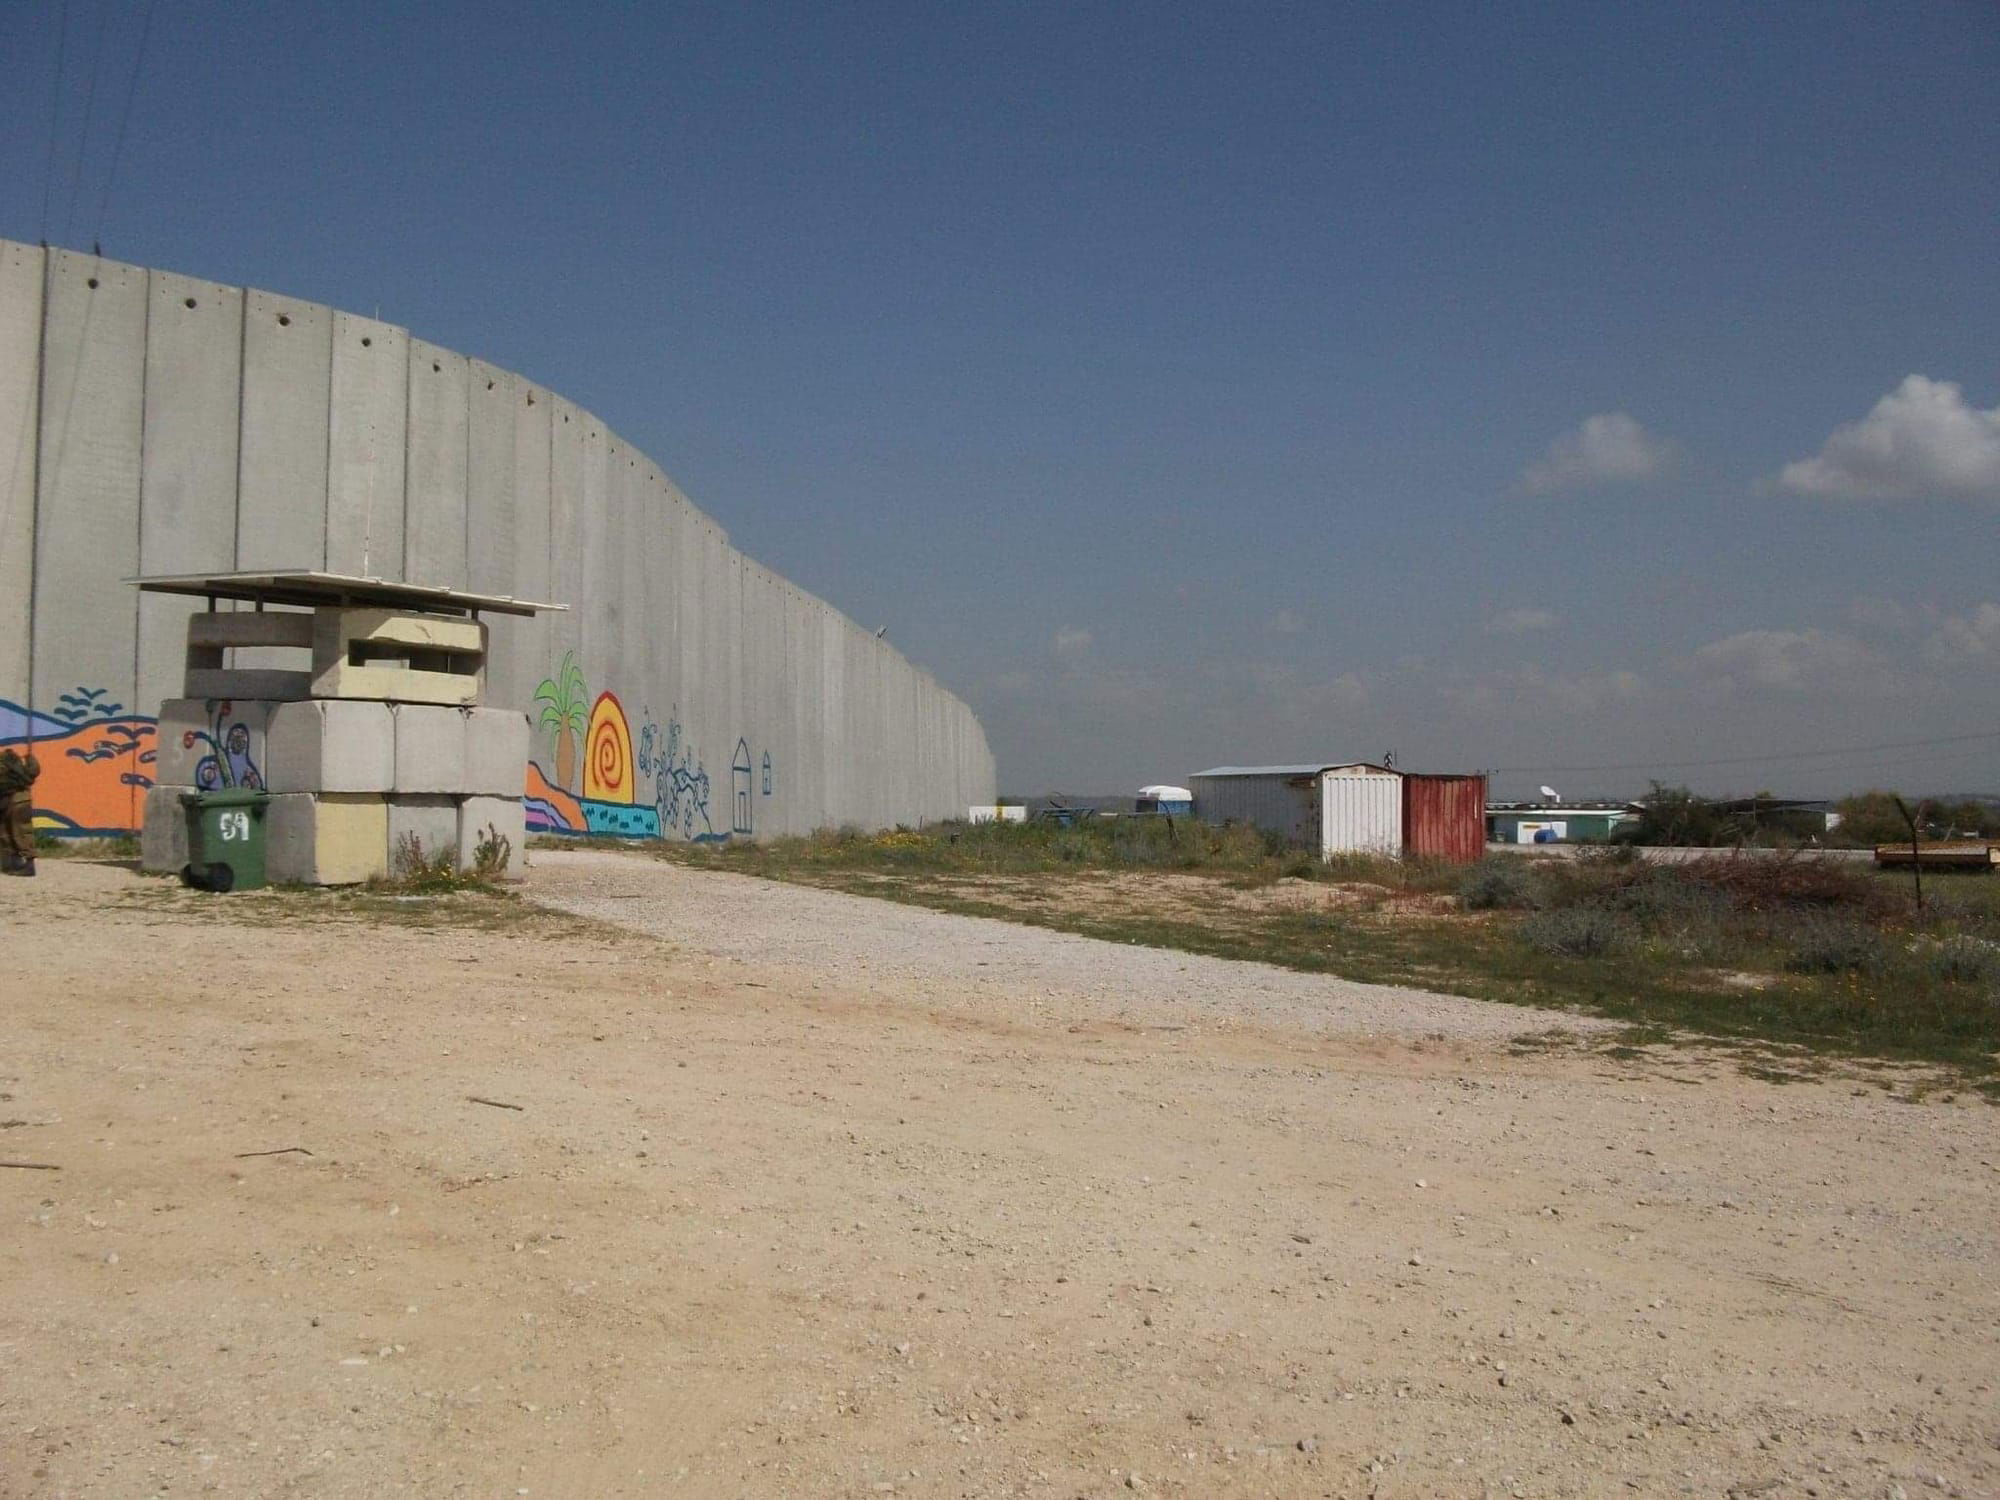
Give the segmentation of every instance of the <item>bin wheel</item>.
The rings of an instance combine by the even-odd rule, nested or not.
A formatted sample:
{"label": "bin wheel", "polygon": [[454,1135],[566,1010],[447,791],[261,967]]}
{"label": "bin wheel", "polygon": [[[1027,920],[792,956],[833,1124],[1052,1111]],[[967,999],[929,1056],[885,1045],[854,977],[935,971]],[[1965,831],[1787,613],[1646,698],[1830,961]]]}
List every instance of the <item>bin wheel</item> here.
{"label": "bin wheel", "polygon": [[206,888],[217,893],[228,893],[234,888],[235,872],[232,866],[226,863],[218,862],[209,865],[205,882]]}
{"label": "bin wheel", "polygon": [[183,866],[179,872],[179,878],[183,886],[192,888],[198,886],[200,882],[195,867],[191,864]]}

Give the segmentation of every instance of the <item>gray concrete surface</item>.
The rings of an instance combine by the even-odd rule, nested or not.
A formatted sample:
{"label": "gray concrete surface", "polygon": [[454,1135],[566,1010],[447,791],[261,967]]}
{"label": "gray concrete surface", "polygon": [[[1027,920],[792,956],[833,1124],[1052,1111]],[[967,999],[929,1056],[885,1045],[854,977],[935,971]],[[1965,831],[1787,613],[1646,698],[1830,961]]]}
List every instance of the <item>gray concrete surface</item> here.
{"label": "gray concrete surface", "polygon": [[[403,328],[289,297],[0,241],[0,701],[48,715],[79,691],[147,717],[180,691],[182,603],[138,600],[122,580],[142,571],[319,568],[429,584],[463,584],[571,604],[568,615],[493,623],[486,703],[529,714],[531,761],[566,794],[560,816],[583,816],[586,721],[607,693],[622,713],[632,759],[623,795],[679,836],[733,836],[939,819],[994,800],[993,759],[971,710],[885,641],[731,547],[726,530],[687,499],[658,467],[590,413],[523,377],[411,337]],[[581,670],[584,693],[562,731],[544,722],[536,687],[559,674],[566,653]],[[145,775],[124,764],[105,773],[134,775],[107,797],[126,826],[139,826]],[[285,666],[265,648],[234,650],[231,667]]]}

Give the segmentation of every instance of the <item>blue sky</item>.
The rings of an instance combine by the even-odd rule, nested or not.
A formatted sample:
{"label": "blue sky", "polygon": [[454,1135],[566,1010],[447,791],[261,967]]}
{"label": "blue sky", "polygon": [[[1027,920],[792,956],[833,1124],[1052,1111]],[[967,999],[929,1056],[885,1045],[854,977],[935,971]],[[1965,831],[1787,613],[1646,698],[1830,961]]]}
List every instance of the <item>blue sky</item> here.
{"label": "blue sky", "polygon": [[1543,5],[157,6],[114,179],[109,174],[145,6],[69,0],[64,89],[53,117],[60,6],[21,3],[1,10],[0,230],[368,311],[552,385],[645,449],[750,552],[889,636],[980,711],[1009,790],[1119,791],[1221,762],[1379,756],[1434,769],[1502,768],[1495,790],[1638,791],[1654,776],[1714,789],[2000,788],[2000,737],[1908,746],[2000,727],[2000,15],[1990,4]]}

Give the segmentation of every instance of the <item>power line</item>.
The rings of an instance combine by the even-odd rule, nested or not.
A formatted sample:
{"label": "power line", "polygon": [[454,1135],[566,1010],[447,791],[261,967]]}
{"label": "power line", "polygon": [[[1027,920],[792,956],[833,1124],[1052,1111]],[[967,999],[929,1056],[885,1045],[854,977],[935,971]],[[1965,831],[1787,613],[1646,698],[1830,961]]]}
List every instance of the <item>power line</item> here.
{"label": "power line", "polygon": [[83,115],[83,127],[74,163],[63,231],[64,242],[70,241],[83,166],[93,123],[95,90],[104,55],[109,6],[100,9],[100,24],[85,96]]}
{"label": "power line", "polygon": [[93,247],[100,241],[109,201],[121,160],[131,113],[145,57],[156,0],[148,0],[142,22],[142,28],[115,139],[114,146],[96,218],[96,229],[93,235]]}
{"label": "power line", "polygon": [[1491,768],[1490,774],[1575,773],[1606,771],[1633,771],[1670,768],[1679,769],[1801,761],[1871,754],[1881,751],[1930,748],[1936,746],[2000,739],[2000,729],[1969,734],[1804,752],[1783,752],[1761,755],[1682,760],[1666,759],[1635,763],[1576,765],[1539,765]]}
{"label": "power line", "polygon": [[40,225],[38,238],[43,244],[47,243],[49,214],[57,152],[66,55],[68,2],[63,0],[60,13],[54,87],[52,92],[48,158],[46,163]]}

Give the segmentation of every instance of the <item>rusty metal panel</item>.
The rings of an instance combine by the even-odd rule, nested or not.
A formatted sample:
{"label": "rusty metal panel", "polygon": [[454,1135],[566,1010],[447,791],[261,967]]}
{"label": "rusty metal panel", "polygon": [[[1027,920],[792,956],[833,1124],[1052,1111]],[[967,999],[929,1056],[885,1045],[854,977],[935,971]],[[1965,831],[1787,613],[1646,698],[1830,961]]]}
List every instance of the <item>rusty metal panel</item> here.
{"label": "rusty metal panel", "polygon": [[1405,852],[1414,856],[1428,856],[1469,862],[1479,859],[1484,853],[1486,782],[1484,776],[1421,775],[1409,774],[1403,779],[1403,831]]}

